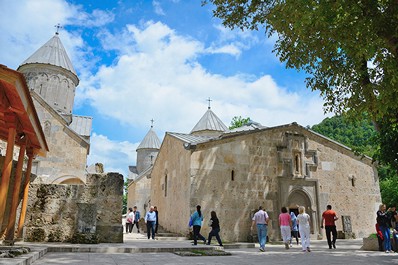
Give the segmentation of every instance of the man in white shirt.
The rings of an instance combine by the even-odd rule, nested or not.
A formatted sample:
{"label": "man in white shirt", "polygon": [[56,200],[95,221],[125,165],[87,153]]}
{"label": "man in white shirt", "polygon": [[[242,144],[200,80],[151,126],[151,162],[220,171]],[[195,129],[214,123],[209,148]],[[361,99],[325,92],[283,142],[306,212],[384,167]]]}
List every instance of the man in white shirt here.
{"label": "man in white shirt", "polygon": [[149,240],[152,233],[152,239],[155,239],[155,232],[156,218],[156,214],[153,206],[151,206],[149,211],[146,213],[145,218],[145,222],[147,226],[147,236]]}
{"label": "man in white shirt", "polygon": [[264,252],[265,251],[265,247],[267,234],[267,229],[269,218],[268,214],[264,211],[263,210],[262,206],[260,206],[258,211],[253,215],[251,229],[252,230],[254,229],[254,225],[256,224],[259,243],[260,245],[260,251]]}

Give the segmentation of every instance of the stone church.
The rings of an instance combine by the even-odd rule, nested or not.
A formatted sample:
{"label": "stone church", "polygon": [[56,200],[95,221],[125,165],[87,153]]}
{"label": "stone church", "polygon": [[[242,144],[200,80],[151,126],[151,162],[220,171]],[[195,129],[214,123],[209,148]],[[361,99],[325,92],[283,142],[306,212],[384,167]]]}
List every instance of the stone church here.
{"label": "stone church", "polygon": [[[73,108],[76,88],[79,83],[79,79],[57,33],[51,39],[36,51],[19,66],[17,72],[23,74],[23,80],[32,102],[31,112],[36,114],[48,147],[44,156],[33,159],[25,172],[23,181],[17,181],[16,173],[12,172],[8,187],[4,187],[7,205],[13,204],[12,210],[8,205],[0,214],[4,217],[0,221],[0,243],[4,233],[7,241],[13,244],[14,238],[23,238],[27,241],[39,241],[87,243],[109,242],[118,243],[123,242],[123,230],[121,224],[123,185],[123,176],[116,172],[104,173],[102,164],[96,164],[95,169],[86,165],[90,147],[90,138],[92,122],[92,117],[73,115]],[[0,154],[0,170],[4,158]],[[1,142],[0,147],[4,150],[6,143]],[[20,212],[16,210],[18,204],[22,204]],[[17,189],[24,190],[21,194]],[[14,158],[17,153],[14,149]]]}
{"label": "stone church", "polygon": [[375,213],[381,201],[377,171],[373,165],[371,158],[357,156],[347,147],[296,123],[287,124],[273,127],[266,127],[254,122],[230,131],[209,107],[209,108],[190,133],[180,133],[166,132],[165,136],[154,161],[141,176],[135,179],[129,187],[129,195],[134,194],[133,199],[128,203],[137,204],[142,210],[144,196],[147,203],[158,206],[161,227],[168,231],[185,235],[189,232],[188,223],[189,217],[197,205],[201,205],[205,219],[201,234],[206,235],[210,230],[207,224],[212,210],[216,211],[221,223],[221,237],[227,241],[246,241],[250,235],[251,218],[260,205],[264,206],[270,216],[269,235],[270,240],[280,240],[278,217],[282,206],[289,207],[290,211],[297,212],[298,206],[304,206],[311,219],[311,233],[314,238],[324,238],[324,233],[321,227],[321,216],[327,205],[331,204],[341,218],[337,223],[337,229],[342,237],[365,237],[374,232]]}
{"label": "stone church", "polygon": [[19,66],[17,70],[23,73],[25,77],[30,90],[50,151],[46,157],[37,157],[33,162],[32,173],[38,176],[34,183],[65,184],[84,184],[86,181],[86,167],[87,157],[90,147],[90,137],[92,122],[92,117],[73,115],[73,108],[76,88],[79,83],[78,77],[62,43],[57,32],[51,39],[36,51]]}

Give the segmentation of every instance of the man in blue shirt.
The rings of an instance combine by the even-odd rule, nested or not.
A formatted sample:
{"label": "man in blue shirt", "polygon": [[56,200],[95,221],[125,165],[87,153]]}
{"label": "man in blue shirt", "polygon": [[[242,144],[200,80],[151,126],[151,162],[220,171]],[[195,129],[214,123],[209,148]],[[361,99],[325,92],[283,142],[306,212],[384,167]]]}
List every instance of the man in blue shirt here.
{"label": "man in blue shirt", "polygon": [[145,218],[145,222],[147,226],[147,236],[149,240],[152,232],[152,239],[155,239],[155,232],[156,218],[156,214],[153,206],[151,206],[149,211],[146,213]]}

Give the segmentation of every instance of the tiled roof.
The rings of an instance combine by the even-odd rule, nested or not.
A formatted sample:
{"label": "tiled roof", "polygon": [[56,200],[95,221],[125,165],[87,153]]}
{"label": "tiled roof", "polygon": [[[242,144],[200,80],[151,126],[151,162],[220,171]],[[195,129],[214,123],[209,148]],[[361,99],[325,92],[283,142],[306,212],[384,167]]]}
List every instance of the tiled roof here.
{"label": "tiled roof", "polygon": [[85,116],[81,116],[73,115],[72,118],[72,122],[69,126],[71,129],[77,133],[82,136],[89,136],[91,135],[92,121],[92,117]]}
{"label": "tiled roof", "polygon": [[39,63],[44,64],[48,64],[61,67],[71,72],[77,76],[77,75],[69,58],[64,47],[63,46],[57,34],[56,34],[46,43],[21,64],[21,66],[27,64]]}
{"label": "tiled roof", "polygon": [[224,123],[212,112],[210,108],[209,108],[192,130],[191,133],[202,131],[215,131],[224,132],[228,131],[228,129]]}
{"label": "tiled roof", "polygon": [[160,149],[161,143],[158,137],[151,127],[151,128],[146,135],[136,150],[143,149]]}

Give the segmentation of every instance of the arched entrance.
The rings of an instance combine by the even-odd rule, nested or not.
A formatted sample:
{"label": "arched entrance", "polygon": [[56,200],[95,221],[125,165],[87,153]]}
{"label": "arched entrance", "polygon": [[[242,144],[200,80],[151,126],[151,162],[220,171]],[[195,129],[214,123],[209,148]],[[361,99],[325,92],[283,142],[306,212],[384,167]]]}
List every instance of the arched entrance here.
{"label": "arched entrance", "polygon": [[296,190],[292,190],[288,197],[287,204],[290,212],[294,211],[293,212],[297,215],[298,215],[298,207],[300,206],[304,206],[306,210],[306,213],[309,214],[310,218],[311,233],[314,234],[314,223],[315,225],[314,219],[315,221],[312,205],[313,207],[312,202],[310,197],[304,190],[298,189],[294,189]]}

